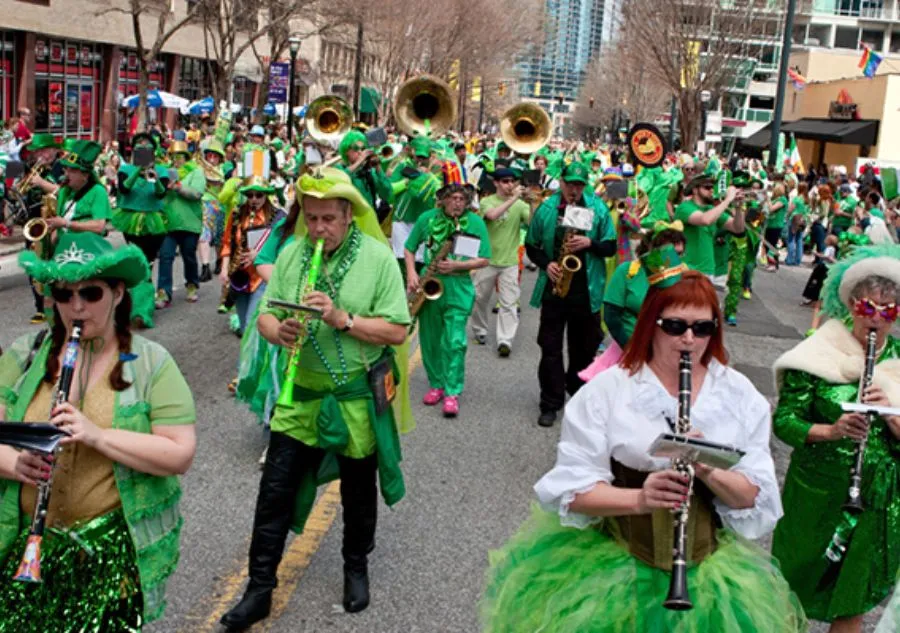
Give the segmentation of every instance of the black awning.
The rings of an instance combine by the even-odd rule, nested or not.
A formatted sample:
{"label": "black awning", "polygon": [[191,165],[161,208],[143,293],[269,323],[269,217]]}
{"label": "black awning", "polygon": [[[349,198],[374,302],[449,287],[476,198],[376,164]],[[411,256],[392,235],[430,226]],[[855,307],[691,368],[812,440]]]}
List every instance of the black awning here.
{"label": "black awning", "polygon": [[875,146],[878,140],[879,120],[849,120],[845,121],[826,119],[803,118],[795,121],[785,122],[781,128],[783,132],[795,134],[796,138],[816,140],[833,143],[868,146]]}
{"label": "black awning", "polygon": [[739,139],[740,146],[751,147],[759,149],[768,149],[770,145],[771,127],[771,122],[748,137]]}

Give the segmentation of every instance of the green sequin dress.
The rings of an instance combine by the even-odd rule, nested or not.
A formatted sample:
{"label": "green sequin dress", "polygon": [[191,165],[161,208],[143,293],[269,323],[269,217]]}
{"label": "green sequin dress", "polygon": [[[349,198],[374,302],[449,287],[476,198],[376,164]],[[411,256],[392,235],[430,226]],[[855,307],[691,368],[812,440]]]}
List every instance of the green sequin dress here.
{"label": "green sequin dress", "polygon": [[[831,442],[805,443],[811,424],[832,424],[841,416],[841,402],[856,402],[858,394],[858,384],[836,384],[802,371],[788,370],[784,375],[773,423],[775,435],[794,448],[783,491],[784,516],[775,530],[772,553],[780,561],[784,575],[799,597],[809,618],[824,621],[867,613],[893,591],[900,560],[900,444],[880,417],[870,431],[863,472],[862,497],[865,511],[860,515],[837,580],[824,590],[817,587],[825,567],[824,553],[842,516],[841,506],[846,499],[855,444],[849,439]],[[900,358],[900,341],[889,336],[878,362]]]}

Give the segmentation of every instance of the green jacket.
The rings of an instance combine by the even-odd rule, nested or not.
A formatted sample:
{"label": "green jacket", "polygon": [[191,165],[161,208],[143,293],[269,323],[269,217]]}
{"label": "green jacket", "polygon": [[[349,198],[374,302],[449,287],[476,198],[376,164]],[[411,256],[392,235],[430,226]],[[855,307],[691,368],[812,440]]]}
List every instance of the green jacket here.
{"label": "green jacket", "polygon": [[375,209],[376,197],[389,204],[393,204],[394,199],[392,183],[380,169],[371,169],[372,184],[375,189],[370,189],[368,179],[362,176],[363,169],[355,172],[350,172],[347,166],[341,163],[337,167],[349,175],[353,184],[363,195],[372,208]]}
{"label": "green jacket", "polygon": [[435,207],[435,194],[442,186],[441,180],[431,172],[421,172],[419,176],[408,182],[406,189],[400,196],[395,207],[393,219],[396,222],[402,222],[414,224],[423,213]]}
{"label": "green jacket", "polygon": [[206,179],[202,169],[194,167],[180,179],[181,185],[181,192],[171,189],[167,192],[165,200],[165,210],[167,218],[169,231],[185,231],[198,234],[202,232],[203,203],[202,199],[206,190]]}
{"label": "green jacket", "polygon": [[[542,248],[549,257],[554,257],[554,243],[558,219],[558,210],[562,194],[557,192],[542,203],[535,212],[531,220],[526,238],[526,243]],[[591,195],[585,190],[584,197],[586,206],[594,211],[593,223],[588,237],[596,241],[616,240],[616,232],[607,207],[600,197]],[[602,307],[606,273],[605,261],[587,252],[586,261],[588,287],[592,312],[599,313]],[[548,278],[545,270],[540,270],[530,302],[532,307],[540,308]]]}
{"label": "green jacket", "polygon": [[[159,618],[164,613],[166,581],[176,568],[179,556],[179,536],[183,521],[179,508],[181,489],[178,476],[159,477],[133,470],[119,463],[114,463],[114,474],[125,517],[135,548],[144,605],[144,620],[149,622]],[[113,418],[113,428],[151,434],[150,394],[159,375],[167,363],[174,363],[168,352],[159,345],[135,334],[131,339],[134,361],[123,363],[123,379],[133,384],[116,395]],[[51,339],[46,337],[27,372],[22,373],[27,358],[34,344],[36,332],[18,338],[0,360],[0,403],[7,405],[7,421],[21,421],[38,389],[45,370]],[[20,510],[20,483],[0,478],[0,562],[10,555],[10,549],[24,525],[24,518]],[[185,416],[184,423],[193,423],[195,416]]]}
{"label": "green jacket", "polygon": [[[349,433],[337,402],[353,400],[366,400],[374,430],[378,465],[378,478],[383,499],[388,506],[393,506],[405,496],[405,485],[400,467],[401,451],[398,433],[394,418],[393,408],[389,406],[381,415],[376,415],[373,395],[369,385],[367,372],[363,372],[360,376],[332,392],[315,391],[294,385],[294,397],[299,401],[323,400],[316,423],[319,446],[327,451],[317,473],[306,474],[300,484],[296,498],[291,528],[296,533],[302,532],[316,499],[317,487],[340,478],[337,456],[339,450],[346,445]],[[395,380],[399,385],[399,373],[395,363],[393,368]]]}

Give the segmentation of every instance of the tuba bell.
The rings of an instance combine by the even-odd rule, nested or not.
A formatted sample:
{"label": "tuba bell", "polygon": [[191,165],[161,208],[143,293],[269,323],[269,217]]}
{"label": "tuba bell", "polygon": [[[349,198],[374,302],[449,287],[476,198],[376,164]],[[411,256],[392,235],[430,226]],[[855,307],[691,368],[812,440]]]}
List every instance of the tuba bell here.
{"label": "tuba bell", "polygon": [[522,102],[506,110],[500,122],[500,133],[504,142],[513,151],[520,154],[530,154],[536,152],[549,142],[552,132],[552,122],[545,110],[537,104],[529,102]]}
{"label": "tuba bell", "polygon": [[316,98],[308,107],[304,118],[306,129],[310,137],[319,143],[330,144],[341,139],[351,128],[353,121],[353,113],[349,104],[339,96],[333,95],[327,95]]}
{"label": "tuba bell", "polygon": [[431,75],[422,75],[408,80],[401,85],[397,92],[393,107],[394,116],[398,128],[409,136],[423,136],[438,137],[450,129],[456,120],[457,114],[456,100],[451,89],[443,80]]}

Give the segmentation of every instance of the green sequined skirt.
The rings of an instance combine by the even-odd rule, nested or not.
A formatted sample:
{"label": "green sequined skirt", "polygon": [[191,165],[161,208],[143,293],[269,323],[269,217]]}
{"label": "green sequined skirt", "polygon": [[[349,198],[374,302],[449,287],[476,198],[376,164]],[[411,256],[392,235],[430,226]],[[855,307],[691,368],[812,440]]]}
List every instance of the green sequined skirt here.
{"label": "green sequined skirt", "polygon": [[117,510],[67,530],[47,529],[42,543],[41,568],[42,584],[14,581],[29,531],[23,530],[0,570],[0,633],[107,633],[123,633],[141,630],[143,604],[135,550],[122,512]]}

